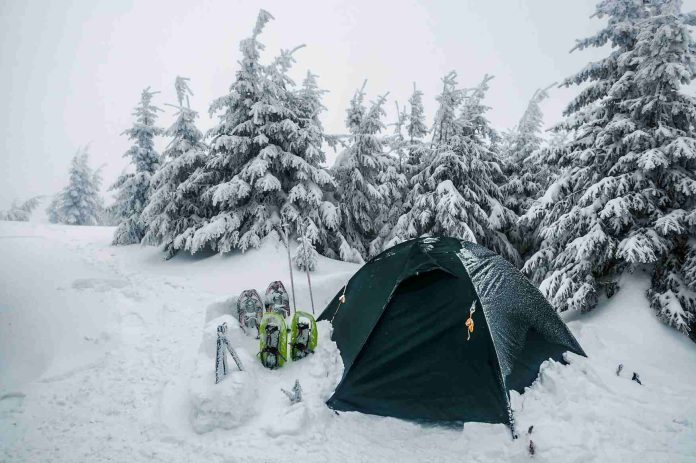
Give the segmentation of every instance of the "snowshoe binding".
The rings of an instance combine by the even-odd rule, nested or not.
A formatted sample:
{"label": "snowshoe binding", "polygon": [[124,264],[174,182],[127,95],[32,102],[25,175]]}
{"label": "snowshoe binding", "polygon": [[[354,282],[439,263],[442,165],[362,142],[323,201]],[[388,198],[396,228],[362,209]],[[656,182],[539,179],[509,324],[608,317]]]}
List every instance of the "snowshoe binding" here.
{"label": "snowshoe binding", "polygon": [[277,313],[266,313],[261,320],[260,329],[260,350],[259,355],[261,362],[266,368],[273,369],[279,368],[283,366],[287,358],[287,331],[285,322],[283,316]]}
{"label": "snowshoe binding", "polygon": [[280,281],[275,281],[270,283],[265,293],[266,312],[271,312],[280,314],[283,317],[288,317],[290,313],[289,296],[282,282]]}
{"label": "snowshoe binding", "polygon": [[257,291],[253,289],[249,289],[242,292],[237,301],[237,314],[239,323],[243,330],[251,329],[255,330],[258,338],[259,334],[259,328],[263,312],[263,305],[262,300]]}
{"label": "snowshoe binding", "polygon": [[305,357],[309,354],[314,352],[317,344],[317,336],[318,336],[315,318],[310,313],[299,311],[293,316],[291,328],[291,341],[290,345],[291,351],[291,359],[295,361]]}

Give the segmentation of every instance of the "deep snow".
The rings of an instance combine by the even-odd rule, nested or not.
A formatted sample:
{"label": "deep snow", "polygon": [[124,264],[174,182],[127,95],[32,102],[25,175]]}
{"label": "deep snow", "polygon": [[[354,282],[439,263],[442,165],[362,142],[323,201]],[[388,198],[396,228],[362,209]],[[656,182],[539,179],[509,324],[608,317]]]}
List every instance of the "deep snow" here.
{"label": "deep snow", "polygon": [[[421,426],[399,420],[353,413],[336,414],[323,405],[340,378],[342,366],[327,323],[320,323],[319,348],[314,355],[276,371],[263,370],[255,357],[257,341],[243,334],[229,314],[237,293],[252,287],[262,293],[269,281],[281,278],[290,289],[285,249],[271,239],[259,250],[229,256],[179,257],[165,263],[155,248],[109,246],[114,228],[0,222],[0,461],[59,462],[96,461],[308,461],[474,461],[611,462],[615,461],[696,462],[696,344],[659,323],[642,295],[649,282],[644,274],[625,277],[619,294],[589,314],[568,316],[570,327],[590,358],[569,355],[567,367],[547,361],[537,382],[522,395],[512,395],[520,438],[512,442],[506,426],[468,423],[463,430]],[[320,311],[358,266],[322,258],[312,280],[317,306]],[[240,374],[230,361],[231,375],[214,386],[215,326],[227,320],[231,339],[247,370]],[[305,275],[294,273],[299,308],[310,310]],[[297,378],[302,383],[304,402],[292,406],[279,388],[290,389]],[[526,450],[532,438],[537,453],[531,457]],[[630,379],[634,371],[641,375],[642,387]],[[615,375],[619,362],[625,365],[620,376]]]}

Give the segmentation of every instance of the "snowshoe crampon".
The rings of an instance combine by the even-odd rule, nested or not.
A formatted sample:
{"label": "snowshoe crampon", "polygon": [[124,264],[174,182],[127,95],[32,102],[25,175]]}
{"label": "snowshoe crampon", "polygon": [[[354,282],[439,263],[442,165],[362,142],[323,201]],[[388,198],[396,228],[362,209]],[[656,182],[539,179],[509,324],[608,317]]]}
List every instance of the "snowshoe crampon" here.
{"label": "snowshoe crampon", "polygon": [[284,317],[288,317],[290,313],[289,296],[282,282],[280,281],[275,281],[270,283],[265,293],[266,312],[272,312],[277,313]]}
{"label": "snowshoe crampon", "polygon": [[263,313],[263,302],[257,291],[253,289],[249,289],[242,292],[237,301],[237,314],[240,326],[244,329],[249,328],[256,330],[258,334],[259,327]]}
{"label": "snowshoe crampon", "polygon": [[261,362],[266,368],[273,369],[279,368],[283,366],[287,358],[287,331],[285,322],[283,317],[276,313],[266,313],[262,318],[259,331],[260,337],[260,350],[259,355]]}
{"label": "snowshoe crampon", "polygon": [[291,328],[291,340],[290,345],[291,353],[291,357],[293,361],[303,358],[309,354],[314,352],[317,344],[318,335],[315,318],[310,313],[299,311],[293,316]]}

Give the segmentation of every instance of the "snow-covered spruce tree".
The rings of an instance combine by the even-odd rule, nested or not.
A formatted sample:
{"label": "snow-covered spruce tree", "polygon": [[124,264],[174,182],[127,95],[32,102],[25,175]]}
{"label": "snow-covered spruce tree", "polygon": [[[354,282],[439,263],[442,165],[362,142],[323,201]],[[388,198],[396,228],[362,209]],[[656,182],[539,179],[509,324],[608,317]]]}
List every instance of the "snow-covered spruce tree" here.
{"label": "snow-covered spruce tree", "polygon": [[389,245],[424,234],[450,236],[478,242],[498,252],[517,265],[520,257],[500,230],[511,225],[513,214],[501,204],[502,198],[495,180],[502,174],[488,145],[491,131],[485,113],[488,108],[481,102],[488,88],[490,77],[486,76],[480,84],[466,95],[456,88],[455,74],[450,74],[444,79],[445,85],[439,98],[440,106],[435,121],[433,152],[430,162],[424,163],[422,169],[412,180],[412,190],[407,201],[408,210],[400,217]]}
{"label": "snow-covered spruce tree", "polygon": [[377,184],[382,200],[379,206],[379,212],[374,222],[376,235],[370,243],[369,250],[369,257],[373,257],[377,255],[386,248],[391,234],[399,218],[403,212],[405,199],[408,193],[408,189],[409,183],[405,174],[401,172],[398,159],[392,156],[385,156],[380,164],[380,170],[377,176]]}
{"label": "snow-covered spruce tree", "polygon": [[394,132],[392,136],[385,139],[385,143],[389,150],[389,154],[383,157],[383,162],[379,164],[380,169],[377,176],[377,185],[382,198],[375,223],[376,237],[370,242],[368,256],[373,257],[380,253],[384,248],[395,225],[403,211],[403,205],[408,192],[409,183],[407,176],[407,168],[406,164],[410,142],[404,136],[403,129],[408,117],[408,112],[400,110],[397,103],[397,120],[394,124]]}
{"label": "snow-covered spruce tree", "polygon": [[95,225],[100,224],[100,216],[103,206],[99,193],[101,182],[101,176],[99,170],[92,170],[89,166],[88,161],[89,155],[86,147],[78,150],[71,162],[68,185],[57,195],[51,203],[48,210],[49,221],[53,223],[61,223],[73,225]]}
{"label": "snow-covered spruce tree", "polygon": [[157,112],[161,110],[152,104],[152,99],[156,92],[151,91],[149,87],[142,91],[140,103],[135,108],[133,114],[136,120],[133,126],[122,133],[135,143],[123,156],[129,159],[136,171],[122,174],[110,189],[116,191],[116,196],[113,211],[120,219],[113,241],[113,245],[123,245],[140,243],[146,232],[146,225],[142,219],[141,214],[149,199],[151,178],[159,166],[160,158],[154,147],[154,138],[162,134],[163,130],[155,125],[157,117]]}
{"label": "snow-covered spruce tree", "polygon": [[408,152],[408,141],[404,135],[404,131],[408,116],[408,114],[405,109],[401,109],[397,101],[395,102],[396,114],[396,121],[391,125],[394,127],[393,134],[385,139],[385,142],[388,148],[390,157],[396,158],[395,159],[396,170],[400,173],[405,173]]}
{"label": "snow-covered spruce tree", "polygon": [[696,123],[696,101],[681,92],[681,87],[691,82],[696,74],[695,47],[680,10],[681,1],[647,1],[607,0],[598,4],[597,16],[609,18],[607,26],[594,36],[579,42],[578,47],[612,45],[611,55],[592,64],[565,83],[588,83],[566,110],[568,116],[563,125],[576,132],[559,158],[566,171],[552,187],[556,203],[540,224],[541,247],[524,267],[559,311],[570,309],[589,310],[595,306],[600,289],[606,288],[610,295],[616,288],[617,275],[627,268],[644,265],[654,273],[649,297],[662,319],[683,332],[688,331],[694,317],[694,239],[696,180],[696,141],[693,136]]}
{"label": "snow-covered spruce tree", "polygon": [[652,139],[645,140],[644,151],[632,161],[644,171],[648,171],[651,182],[648,187],[652,189],[646,196],[662,189],[664,197],[654,200],[653,207],[646,208],[651,212],[640,215],[650,217],[656,239],[651,240],[646,254],[632,253],[632,248],[642,244],[640,238],[647,235],[648,231],[632,233],[623,247],[619,244],[619,252],[640,262],[655,262],[652,286],[648,293],[652,306],[664,322],[691,336],[696,341],[696,224],[696,98],[679,91],[696,78],[696,46],[688,26],[692,19],[682,14],[682,0],[663,0],[651,5],[652,15],[641,28],[635,50],[639,62],[635,76],[637,97],[626,102],[626,107],[643,125],[643,129]]}
{"label": "snow-covered spruce tree", "polygon": [[59,193],[54,195],[46,209],[47,217],[50,223],[62,223],[62,219],[60,213],[60,209],[61,197],[60,199],[61,194]]}
{"label": "snow-covered spruce tree", "polygon": [[28,201],[20,202],[17,200],[13,201],[9,210],[0,210],[0,220],[13,221],[21,221],[25,222],[29,221],[32,213],[40,203],[42,196],[31,197]]}
{"label": "snow-covered spruce tree", "polygon": [[318,255],[314,243],[318,241],[318,230],[311,220],[308,220],[304,226],[304,227],[300,225],[300,229],[297,235],[298,246],[295,254],[292,259],[299,270],[307,270],[312,271],[316,269],[318,259]]}
{"label": "snow-covered spruce tree", "polygon": [[338,221],[336,209],[324,199],[324,190],[333,183],[331,177],[319,164],[325,159],[321,146],[323,136],[317,117],[320,92],[314,86],[312,77],[301,90],[295,90],[287,72],[293,61],[291,52],[283,51],[280,57],[269,65],[262,65],[259,60],[263,46],[257,39],[265,25],[273,16],[261,9],[252,36],[241,43],[242,59],[239,70],[228,94],[216,100],[211,106],[211,113],[221,112],[219,124],[210,131],[211,143],[211,158],[194,179],[200,183],[210,185],[201,196],[213,210],[212,215],[186,241],[186,248],[193,252],[208,247],[225,253],[235,248],[243,250],[260,245],[262,239],[283,223],[290,224],[292,234],[296,235],[303,219],[310,219],[317,230],[316,238],[319,242],[326,237],[328,231]]}
{"label": "snow-covered spruce tree", "polygon": [[346,123],[350,134],[348,146],[341,155],[333,169],[337,185],[337,200],[341,214],[341,227],[337,235],[339,255],[342,260],[361,263],[369,256],[370,244],[376,237],[378,230],[376,220],[382,211],[385,199],[379,185],[379,176],[389,162],[384,152],[385,141],[379,134],[385,128],[382,118],[385,114],[383,107],[387,95],[377,98],[367,110],[364,103],[364,86],[354,94],[347,111]]}
{"label": "snow-covered spruce tree", "polygon": [[458,131],[458,127],[456,126],[457,112],[460,108],[466,94],[464,90],[458,88],[456,71],[452,71],[442,78],[443,88],[441,92],[436,98],[439,105],[435,117],[432,132],[432,144],[436,146],[446,146],[452,138]]}
{"label": "snow-covered spruce tree", "polygon": [[519,216],[524,214],[545,189],[548,185],[548,171],[543,164],[538,164],[534,162],[542,159],[531,156],[540,149],[543,141],[540,135],[543,125],[543,115],[540,105],[548,96],[549,88],[537,90],[531,98],[523,115],[515,128],[504,136],[503,148],[501,150],[501,166],[506,178],[505,184],[501,188],[505,201],[505,205]]}
{"label": "snow-covered spruce tree", "polygon": [[189,78],[177,77],[175,83],[178,104],[174,106],[177,110],[175,122],[164,134],[173,138],[163,154],[163,163],[151,178],[151,193],[149,201],[142,214],[143,220],[147,225],[147,230],[142,243],[155,245],[164,244],[164,250],[167,258],[172,257],[185,243],[189,233],[202,223],[209,211],[202,203],[200,197],[203,186],[191,179],[192,174],[205,165],[207,157],[207,146],[202,142],[203,134],[196,126],[197,112],[191,109],[188,97],[193,94],[189,86]]}
{"label": "snow-covered spruce tree", "polygon": [[425,113],[422,99],[423,93],[417,89],[415,83],[413,86],[414,90],[409,100],[409,110],[406,121],[406,130],[408,146],[407,150],[408,152],[406,163],[406,174],[409,179],[419,171],[421,162],[423,162],[429,152],[428,147],[423,141],[428,132],[425,120]]}
{"label": "snow-covered spruce tree", "polygon": [[549,212],[555,206],[558,193],[565,183],[565,177],[561,177],[561,169],[559,165],[559,159],[568,148],[568,140],[572,138],[568,131],[556,127],[552,133],[549,139],[543,141],[540,148],[532,152],[526,160],[527,167],[532,178],[530,182],[543,187],[538,189],[535,200],[531,201],[526,211],[518,217],[517,223],[510,235],[513,242],[525,261],[540,249],[542,240],[539,233],[541,223]]}
{"label": "snow-covered spruce tree", "polygon": [[[309,265],[310,272],[316,267],[317,248],[326,257],[337,258],[332,246],[340,221],[340,214],[338,208],[330,199],[330,191],[335,190],[335,183],[329,172],[320,166],[326,162],[326,157],[322,147],[324,142],[332,143],[325,135],[319,116],[325,109],[321,100],[326,91],[319,88],[315,75],[308,72],[299,90],[294,94],[293,111],[298,118],[298,135],[293,144],[296,150],[312,168],[310,175],[306,176],[301,169],[297,173],[295,184],[290,190],[292,204],[283,211],[284,217],[294,223],[294,231],[300,242],[300,247],[297,252],[314,258]],[[295,260],[298,267],[304,270],[304,257]]]}

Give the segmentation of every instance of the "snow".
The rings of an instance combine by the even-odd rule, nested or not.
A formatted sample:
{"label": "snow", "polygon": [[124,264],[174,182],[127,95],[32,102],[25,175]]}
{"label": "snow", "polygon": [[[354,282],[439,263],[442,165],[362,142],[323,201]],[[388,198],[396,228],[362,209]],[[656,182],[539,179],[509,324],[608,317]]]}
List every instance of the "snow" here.
{"label": "snow", "polygon": [[[165,262],[159,249],[137,246],[110,246],[114,229],[0,221],[0,462],[146,461],[295,461],[322,462],[391,461],[416,462],[439,461],[508,462],[527,461],[530,438],[534,443],[537,462],[691,462],[696,461],[696,343],[658,321],[644,294],[650,283],[648,274],[624,275],[619,293],[588,314],[571,313],[566,320],[590,358],[568,355],[569,365],[545,362],[538,381],[522,395],[512,395],[519,438],[513,441],[506,426],[468,423],[462,428],[426,427],[396,419],[352,413],[335,413],[323,404],[340,380],[342,365],[327,322],[319,323],[319,343],[315,354],[274,371],[263,369],[256,358],[257,340],[242,333],[232,315],[238,293],[251,287],[262,293],[270,281],[281,279],[290,290],[286,250],[274,239],[266,239],[260,248],[243,254],[179,256]],[[323,308],[359,266],[319,257],[312,281],[316,305]],[[227,321],[230,341],[246,367],[242,373],[229,358],[230,373],[219,385],[214,385],[215,328]],[[298,310],[311,307],[305,280],[297,271],[295,280]],[[297,379],[303,387],[303,401],[292,405],[281,389],[290,390]],[[630,379],[634,371],[640,375],[642,386]]]}

